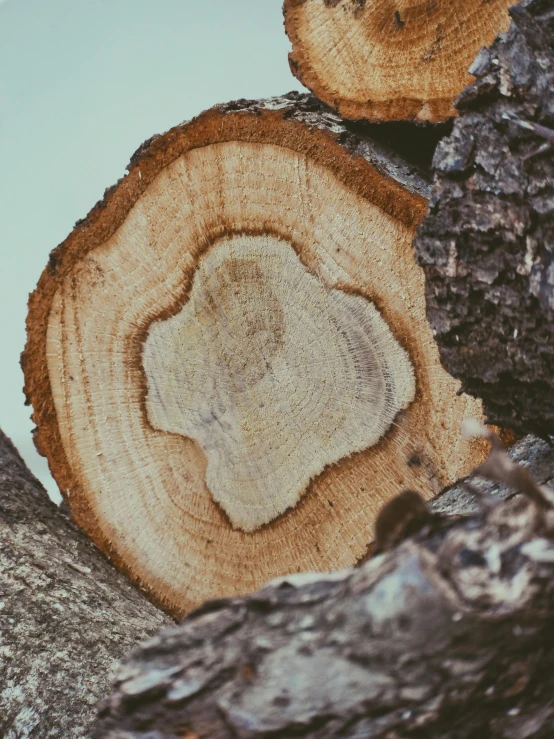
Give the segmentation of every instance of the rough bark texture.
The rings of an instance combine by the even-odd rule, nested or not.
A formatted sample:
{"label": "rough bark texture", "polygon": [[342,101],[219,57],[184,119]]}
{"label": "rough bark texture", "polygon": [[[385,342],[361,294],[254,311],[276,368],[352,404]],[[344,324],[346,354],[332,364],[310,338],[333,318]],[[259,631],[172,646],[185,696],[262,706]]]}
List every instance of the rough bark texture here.
{"label": "rough bark texture", "polygon": [[[459,486],[445,492],[434,504],[435,510],[472,515],[445,519],[437,516],[410,539],[357,569],[328,576],[300,575],[274,581],[253,595],[208,603],[177,627],[166,631],[134,651],[120,672],[111,697],[104,704],[94,737],[106,739],[248,738],[267,737],[347,737],[391,739],[406,737],[467,739],[501,737],[512,739],[551,737],[554,718],[554,653],[551,636],[554,612],[554,546],[551,509],[520,496],[506,500],[507,489],[477,481],[480,490],[502,499],[479,508]],[[541,441],[526,438],[511,451],[512,459],[523,459],[541,483],[554,478],[554,451]]]}
{"label": "rough bark texture", "polygon": [[[258,100],[250,100],[242,99],[217,106],[217,109],[223,113],[247,112],[260,116],[267,110],[283,110],[285,119],[301,123],[313,129],[318,129],[339,143],[352,155],[362,157],[379,171],[393,179],[409,191],[428,198],[430,193],[430,176],[426,162],[416,157],[406,156],[406,151],[399,143],[398,124],[364,124],[342,120],[333,109],[312,95],[293,91],[280,97]],[[419,140],[431,135],[432,127],[421,126],[410,129],[419,145]],[[131,164],[142,151],[142,146],[133,157]]]}
{"label": "rough bark texture", "polygon": [[89,736],[97,702],[106,695],[118,661],[136,643],[171,621],[153,606],[118,573],[91,543],[48,498],[47,493],[29,471],[8,438],[0,430],[0,735],[6,739],[61,737],[65,739]]}
{"label": "rough bark texture", "polygon": [[451,135],[438,146],[434,162],[436,176],[429,214],[421,226],[415,244],[416,254],[427,275],[428,317],[434,329],[444,366],[464,383],[462,389],[483,399],[490,422],[544,435],[552,433],[554,424],[554,270],[551,259],[554,248],[554,159],[551,149],[527,158],[547,141],[548,131],[540,133],[521,127],[524,121],[554,128],[554,2],[550,0],[527,0],[511,10],[513,21],[509,32],[479,54],[472,67],[477,81],[463,92],[456,103],[460,113]]}

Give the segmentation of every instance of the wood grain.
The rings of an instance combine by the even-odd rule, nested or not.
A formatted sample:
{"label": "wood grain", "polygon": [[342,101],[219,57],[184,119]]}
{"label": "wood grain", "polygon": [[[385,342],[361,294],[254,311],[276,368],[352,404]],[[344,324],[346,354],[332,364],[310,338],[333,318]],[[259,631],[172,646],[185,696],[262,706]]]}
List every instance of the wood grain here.
{"label": "wood grain", "polygon": [[471,79],[468,70],[480,48],[490,43],[499,32],[507,30],[509,23],[507,10],[513,0],[457,0],[342,0],[284,0],[285,28],[293,46],[289,59],[292,73],[322,100],[339,111],[347,119],[389,120],[410,119],[436,122],[455,115],[453,103],[456,96]]}

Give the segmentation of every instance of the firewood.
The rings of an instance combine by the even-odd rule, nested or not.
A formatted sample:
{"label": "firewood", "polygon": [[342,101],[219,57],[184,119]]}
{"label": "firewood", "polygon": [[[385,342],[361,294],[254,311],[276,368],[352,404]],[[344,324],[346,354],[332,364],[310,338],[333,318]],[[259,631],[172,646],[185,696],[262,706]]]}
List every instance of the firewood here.
{"label": "firewood", "polygon": [[428,184],[382,145],[352,133],[334,114],[310,96],[292,95],[260,102],[240,102],[218,107],[148,142],[134,155],[128,173],[53,254],[30,301],[27,345],[23,358],[27,395],[34,408],[37,447],[46,457],[74,518],[100,548],[157,602],[173,614],[182,614],[208,598],[252,591],[274,575],[306,570],[330,570],[355,564],[366,552],[379,506],[407,487],[435,493],[483,460],[484,444],[459,440],[461,419],[481,414],[480,403],[458,393],[459,385],[442,368],[425,311],[423,271],[415,264],[411,241],[427,206]]}
{"label": "firewood", "polygon": [[413,0],[284,0],[285,29],[293,45],[289,60],[292,73],[319,98],[337,110],[347,119],[387,120],[408,119],[437,122],[455,115],[453,100],[470,80],[468,68],[481,47],[490,44],[499,32],[507,30],[509,23],[507,11],[513,0],[437,0],[421,2]]}
{"label": "firewood", "polygon": [[552,254],[554,247],[554,161],[551,145],[554,140],[554,1],[534,0],[512,8],[513,23],[507,35],[499,37],[489,49],[482,50],[472,67],[477,80],[458,99],[459,114],[451,135],[440,143],[434,159],[435,183],[429,214],[422,224],[415,245],[418,259],[426,273],[428,316],[434,330],[445,368],[461,380],[465,391],[482,398],[489,422],[546,437],[554,432],[554,273]]}

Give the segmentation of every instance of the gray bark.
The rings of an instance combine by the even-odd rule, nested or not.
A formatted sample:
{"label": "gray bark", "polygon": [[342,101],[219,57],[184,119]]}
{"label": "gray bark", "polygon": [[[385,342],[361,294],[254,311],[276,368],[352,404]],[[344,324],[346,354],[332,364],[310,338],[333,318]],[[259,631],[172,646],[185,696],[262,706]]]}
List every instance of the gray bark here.
{"label": "gray bark", "polygon": [[418,260],[426,274],[427,311],[446,370],[462,381],[463,390],[483,399],[489,422],[546,436],[554,432],[554,155],[554,0],[525,0],[510,10],[513,20],[509,33],[500,35],[490,48],[481,51],[470,70],[477,79],[457,99],[458,114],[452,134],[439,144],[434,158],[435,180],[429,211],[414,244]]}
{"label": "gray bark", "polygon": [[[409,191],[428,199],[431,189],[430,153],[440,136],[440,131],[444,132],[444,127],[414,126],[407,128],[393,124],[376,124],[354,123],[344,120],[332,109],[310,94],[292,91],[283,95],[257,100],[240,99],[215,106],[221,113],[246,112],[256,115],[265,110],[282,110],[285,118],[300,122],[309,127],[321,130],[337,138],[340,144],[354,156],[362,157],[378,170],[395,180]],[[155,135],[143,143],[132,156],[128,169],[137,161],[150,153],[159,135]],[[406,146],[406,134],[412,139],[412,145]]]}
{"label": "gray bark", "polygon": [[[521,495],[509,499],[506,487],[472,480],[481,494],[476,500],[460,485],[444,492],[414,534],[357,569],[329,575],[297,575],[274,581],[252,595],[208,603],[177,627],[164,631],[132,652],[119,674],[110,698],[104,702],[94,737],[106,739],[233,738],[285,737],[391,739],[406,737],[466,739],[502,737],[516,739],[552,737],[554,722],[554,524],[550,501]],[[523,460],[542,484],[554,478],[554,450],[536,439],[525,439],[510,452],[513,459]]]}
{"label": "gray bark", "polygon": [[67,739],[89,736],[97,702],[107,694],[119,660],[135,643],[172,621],[146,601],[49,499],[46,492],[29,471],[8,438],[0,430],[0,736],[9,739],[60,737]]}

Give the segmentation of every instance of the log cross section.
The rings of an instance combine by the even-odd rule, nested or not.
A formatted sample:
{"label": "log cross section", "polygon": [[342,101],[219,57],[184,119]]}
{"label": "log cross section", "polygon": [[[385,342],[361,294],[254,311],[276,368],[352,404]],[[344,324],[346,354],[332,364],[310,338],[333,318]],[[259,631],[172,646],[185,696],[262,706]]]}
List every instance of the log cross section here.
{"label": "log cross section", "polygon": [[388,120],[411,119],[438,122],[454,115],[454,99],[471,80],[468,70],[480,48],[492,42],[498,32],[507,30],[509,23],[508,8],[514,0],[385,0],[284,0],[285,28],[293,46],[289,59],[292,73],[318,97],[348,119]]}
{"label": "log cross section", "polygon": [[54,253],[30,302],[28,344],[23,359],[27,394],[34,407],[37,446],[45,455],[76,520],[111,559],[162,606],[177,616],[208,598],[252,591],[274,576],[297,571],[331,570],[353,564],[366,554],[379,507],[405,487],[434,493],[481,461],[482,450],[459,437],[460,419],[481,414],[479,402],[458,395],[459,384],[443,370],[425,312],[423,272],[415,263],[411,242],[426,208],[427,184],[399,157],[376,142],[348,131],[338,117],[309,96],[293,94],[281,98],[220,106],[144,145],[133,159],[129,172]]}

